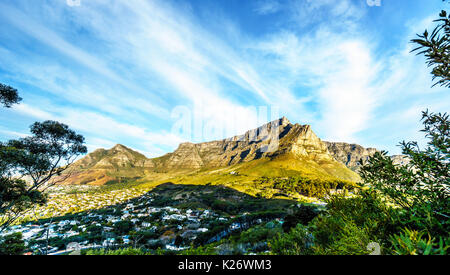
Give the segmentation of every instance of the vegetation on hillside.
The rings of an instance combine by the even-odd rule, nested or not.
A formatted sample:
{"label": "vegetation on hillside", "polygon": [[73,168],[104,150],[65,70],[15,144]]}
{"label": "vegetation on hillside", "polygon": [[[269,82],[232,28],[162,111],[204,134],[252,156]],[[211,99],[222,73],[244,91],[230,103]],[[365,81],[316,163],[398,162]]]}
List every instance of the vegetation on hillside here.
{"label": "vegetation on hillside", "polygon": [[[377,153],[360,169],[364,188],[358,195],[351,198],[343,196],[333,196],[328,201],[327,210],[306,225],[300,223],[288,233],[280,234],[270,241],[271,253],[285,255],[326,254],[337,255],[384,254],[407,255],[448,255],[450,246],[450,176],[449,172],[450,158],[450,122],[448,114],[437,114],[425,111],[422,118],[424,126],[423,132],[428,141],[426,148],[420,148],[417,142],[404,142],[400,143],[404,155],[409,159],[408,163],[397,165],[388,157],[386,152]],[[433,67],[432,73],[437,85],[450,87],[449,59],[450,27],[450,19],[445,11],[442,11],[436,27],[431,34],[427,31],[412,42],[419,45],[415,50],[427,57],[429,67]]]}

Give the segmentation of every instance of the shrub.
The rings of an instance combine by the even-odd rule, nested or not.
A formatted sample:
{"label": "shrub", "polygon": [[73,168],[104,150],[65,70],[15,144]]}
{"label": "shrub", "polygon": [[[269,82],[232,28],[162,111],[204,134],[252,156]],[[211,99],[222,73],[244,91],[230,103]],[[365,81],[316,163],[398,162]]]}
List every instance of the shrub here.
{"label": "shrub", "polygon": [[284,222],[282,227],[283,227],[284,232],[288,232],[298,224],[307,225],[316,217],[317,217],[319,212],[316,207],[301,205],[294,213],[289,215],[285,217]]}
{"label": "shrub", "polygon": [[126,248],[122,248],[124,249],[110,250],[101,249],[99,250],[89,250],[85,252],[83,252],[83,254],[88,255],[151,255],[151,253],[145,251],[140,249]]}
{"label": "shrub", "polygon": [[20,233],[14,233],[0,238],[0,255],[22,255],[25,251],[25,243],[22,239],[22,234]]}
{"label": "shrub", "polygon": [[269,246],[273,254],[280,255],[309,255],[314,253],[312,248],[313,244],[313,237],[311,233],[309,233],[306,227],[300,224],[294,228],[287,234],[278,234],[276,237],[269,241]]}
{"label": "shrub", "polygon": [[448,250],[450,246],[448,238],[444,241],[441,237],[438,243],[432,238],[428,234],[428,238],[425,238],[425,232],[420,232],[412,230],[404,229],[399,235],[395,235],[391,237],[391,241],[393,246],[393,254],[400,255],[447,255]]}
{"label": "shrub", "polygon": [[363,227],[358,227],[353,221],[338,217],[330,217],[323,219],[319,219],[316,225],[317,230],[313,233],[317,240],[317,244],[314,248],[316,254],[325,255],[365,255],[369,254],[368,245],[371,241],[372,238],[369,234],[367,229]]}

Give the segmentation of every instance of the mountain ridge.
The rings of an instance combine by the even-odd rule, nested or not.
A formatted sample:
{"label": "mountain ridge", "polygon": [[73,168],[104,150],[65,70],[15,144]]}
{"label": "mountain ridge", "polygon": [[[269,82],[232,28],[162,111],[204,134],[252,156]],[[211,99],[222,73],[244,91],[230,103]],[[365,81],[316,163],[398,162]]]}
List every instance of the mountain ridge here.
{"label": "mountain ridge", "polygon": [[376,149],[367,149],[361,146],[342,143],[323,142],[314,132],[310,125],[292,124],[285,116],[277,120],[268,123],[239,135],[221,140],[199,143],[182,142],[175,151],[156,158],[149,158],[138,152],[119,143],[110,149],[98,149],[73,164],[72,172],[76,177],[70,177],[64,184],[85,184],[100,185],[117,182],[127,178],[142,178],[153,173],[169,173],[175,171],[194,171],[204,169],[214,169],[234,166],[259,160],[303,163],[299,165],[286,165],[295,170],[300,166],[313,171],[320,170],[322,175],[333,177],[344,180],[358,181],[359,176],[349,169],[356,170],[358,166],[357,160],[360,156],[367,157]]}

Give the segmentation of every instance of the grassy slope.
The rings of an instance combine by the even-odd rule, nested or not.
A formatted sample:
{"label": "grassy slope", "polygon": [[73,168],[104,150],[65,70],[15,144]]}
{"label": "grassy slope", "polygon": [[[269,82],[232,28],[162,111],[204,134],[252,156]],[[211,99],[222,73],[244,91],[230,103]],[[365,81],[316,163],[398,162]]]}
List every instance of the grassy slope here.
{"label": "grassy slope", "polygon": [[[193,185],[222,185],[253,196],[264,194],[265,197],[282,198],[277,196],[278,190],[271,189],[271,186],[257,183],[262,177],[273,178],[301,177],[313,179],[328,180],[345,180],[355,182],[359,181],[359,176],[355,173],[339,163],[335,162],[317,164],[315,161],[300,160],[284,156],[273,160],[263,159],[253,161],[222,168],[210,169],[205,169],[189,172],[185,170],[164,174],[164,178],[159,178],[158,175],[150,175],[146,178],[147,182],[141,185],[141,188],[148,188],[150,189],[168,181],[178,184]],[[289,194],[291,198],[308,200],[300,195],[293,194]]]}

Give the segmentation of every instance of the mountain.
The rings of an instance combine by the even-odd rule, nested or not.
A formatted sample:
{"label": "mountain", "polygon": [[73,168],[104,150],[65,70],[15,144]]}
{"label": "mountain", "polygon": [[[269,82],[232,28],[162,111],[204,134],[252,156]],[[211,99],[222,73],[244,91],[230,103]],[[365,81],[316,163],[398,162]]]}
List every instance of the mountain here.
{"label": "mountain", "polygon": [[152,167],[152,162],[143,155],[125,146],[118,144],[109,150],[99,149],[88,155],[84,158],[73,164],[73,166],[82,169],[87,169],[91,168],[96,169],[112,169],[119,170],[125,168],[148,168]]}
{"label": "mountain", "polygon": [[258,128],[248,131],[243,135],[221,140],[196,144],[192,143],[183,143],[173,152],[158,158],[150,159],[139,153],[122,145],[118,145],[108,150],[102,149],[96,150],[74,164],[70,172],[70,176],[64,184],[81,184],[100,185],[142,178],[148,180],[149,178],[156,179],[163,176],[181,175],[201,171],[218,171],[222,168],[227,168],[256,177],[261,176],[271,176],[302,175],[310,177],[354,181],[359,181],[359,176],[348,168],[355,168],[358,156],[369,156],[373,149],[365,149],[358,145],[349,145],[342,143],[335,143],[323,142],[313,131],[310,125],[292,124],[286,117],[268,123]]}
{"label": "mountain", "polygon": [[265,158],[273,158],[283,155],[291,155],[297,158],[307,158],[314,161],[335,161],[327,150],[327,146],[316,136],[309,125],[291,124],[288,119],[284,118],[271,122],[260,127],[249,131],[242,135],[218,141],[195,144],[191,143],[184,143],[180,145],[176,151],[160,158],[155,160],[155,167],[164,167],[168,169],[190,169],[223,167]]}
{"label": "mountain", "polygon": [[73,164],[67,172],[65,176],[68,177],[62,184],[78,184],[82,185],[86,184],[93,185],[104,185],[104,184],[120,182],[124,179],[135,179],[140,178],[146,175],[146,170],[152,167],[152,162],[143,155],[125,146],[119,144],[108,150],[99,149],[89,154],[85,157]]}
{"label": "mountain", "polygon": [[351,144],[339,142],[325,142],[331,155],[338,161],[344,164],[351,169],[355,171],[361,166],[360,160],[366,161],[370,157],[374,155],[378,150],[374,148],[365,148],[359,145],[355,144]]}

